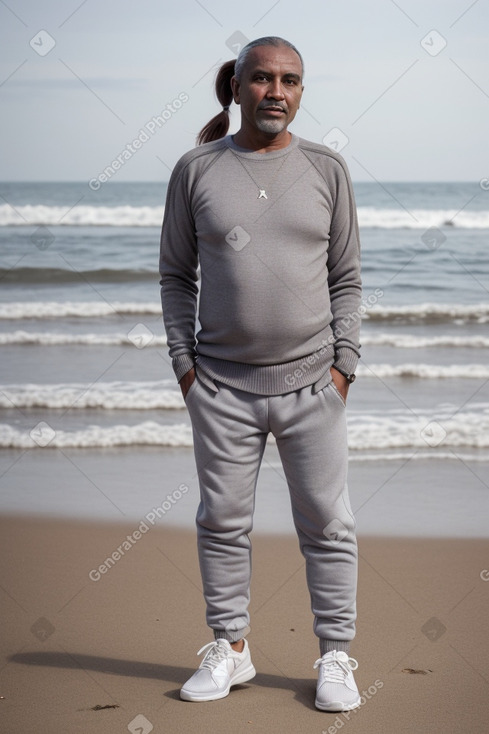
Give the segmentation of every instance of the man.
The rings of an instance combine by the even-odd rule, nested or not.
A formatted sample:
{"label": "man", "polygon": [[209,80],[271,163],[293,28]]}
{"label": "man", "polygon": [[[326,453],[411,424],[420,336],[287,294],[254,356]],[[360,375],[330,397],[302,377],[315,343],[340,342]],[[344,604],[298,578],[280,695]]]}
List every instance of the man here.
{"label": "man", "polygon": [[[283,38],[267,37],[247,44],[236,61],[223,64],[216,79],[216,92],[224,110],[202,130],[198,141],[204,144],[181,157],[170,179],[162,231],[160,267],[163,314],[173,366],[191,417],[201,496],[197,517],[198,548],[208,622],[215,640],[203,647],[203,663],[181,690],[181,698],[195,702],[227,697],[231,686],[250,680],[255,674],[246,637],[249,630],[250,539],[257,476],[268,433],[274,435],[289,487],[294,521],[303,554],[321,656],[313,666],[320,669],[315,706],[326,711],[351,710],[361,703],[352,672],[358,665],[347,653],[355,633],[357,560],[355,525],[348,498],[345,401],[359,355],[358,317],[361,293],[358,228],[350,179],[343,158],[326,147],[297,138],[287,130],[301,104],[303,65],[299,51]],[[232,100],[241,107],[241,127],[234,136],[227,135],[229,106]],[[199,264],[201,277],[197,336],[196,329]]]}

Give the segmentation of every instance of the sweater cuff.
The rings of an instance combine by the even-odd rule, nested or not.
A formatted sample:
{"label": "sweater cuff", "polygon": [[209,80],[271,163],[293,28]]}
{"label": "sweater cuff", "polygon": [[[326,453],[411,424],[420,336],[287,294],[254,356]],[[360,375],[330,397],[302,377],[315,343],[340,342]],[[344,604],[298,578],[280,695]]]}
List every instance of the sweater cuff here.
{"label": "sweater cuff", "polygon": [[175,357],[172,360],[172,366],[176,376],[178,383],[182,379],[185,374],[195,366],[195,358],[193,354],[189,353],[186,353]]}
{"label": "sweater cuff", "polygon": [[358,354],[353,350],[347,347],[340,347],[335,354],[335,360],[332,366],[339,369],[342,372],[348,374],[354,374],[358,363]]}

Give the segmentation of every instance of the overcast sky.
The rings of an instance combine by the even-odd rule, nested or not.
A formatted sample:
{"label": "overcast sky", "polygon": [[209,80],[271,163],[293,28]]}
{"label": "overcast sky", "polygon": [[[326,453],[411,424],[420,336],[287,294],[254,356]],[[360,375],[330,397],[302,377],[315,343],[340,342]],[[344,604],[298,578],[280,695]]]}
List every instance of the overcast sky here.
{"label": "overcast sky", "polygon": [[[478,181],[489,176],[489,88],[488,57],[489,1],[483,0],[266,0],[232,3],[227,0],[44,0],[0,0],[0,100],[1,180],[80,181],[94,179],[125,150],[124,161],[112,180],[165,181],[179,156],[194,145],[196,133],[219,109],[213,93],[213,79],[219,63],[234,57],[239,43],[266,35],[279,35],[293,42],[303,53],[306,66],[304,100],[291,129],[298,135],[317,142],[325,141],[342,151],[355,181]],[[238,128],[240,108],[232,107],[232,131]]]}

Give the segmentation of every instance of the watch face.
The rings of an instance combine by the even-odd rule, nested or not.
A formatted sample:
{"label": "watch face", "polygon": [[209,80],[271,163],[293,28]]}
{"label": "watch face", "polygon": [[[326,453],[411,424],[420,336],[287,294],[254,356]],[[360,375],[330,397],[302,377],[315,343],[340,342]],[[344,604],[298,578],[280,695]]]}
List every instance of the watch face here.
{"label": "watch face", "polygon": [[347,376],[347,378],[350,384],[354,382],[356,378],[356,376],[355,374],[351,374]]}

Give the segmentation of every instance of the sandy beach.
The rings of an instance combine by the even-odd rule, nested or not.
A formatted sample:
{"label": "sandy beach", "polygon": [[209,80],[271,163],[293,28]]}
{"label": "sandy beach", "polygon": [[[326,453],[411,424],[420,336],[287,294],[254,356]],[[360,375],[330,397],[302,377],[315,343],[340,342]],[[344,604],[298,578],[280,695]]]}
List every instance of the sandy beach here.
{"label": "sandy beach", "polygon": [[191,733],[294,732],[430,734],[463,732],[486,734],[489,724],[489,621],[486,613],[489,584],[488,543],[484,540],[358,537],[360,554],[357,635],[350,654],[360,662],[356,677],[363,696],[361,708],[348,714],[325,714],[314,709],[315,671],[311,668],[318,654],[304,572],[304,563],[293,535],[254,535],[250,646],[258,676],[250,683],[234,688],[223,701],[198,704],[179,701],[179,688],[198,664],[197,650],[211,638],[205,624],[194,532],[172,528],[138,528],[138,524],[102,524],[4,515],[0,522],[0,542],[4,562],[1,580],[2,630],[2,658],[0,678],[1,731],[7,734],[151,732]]}

